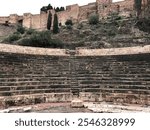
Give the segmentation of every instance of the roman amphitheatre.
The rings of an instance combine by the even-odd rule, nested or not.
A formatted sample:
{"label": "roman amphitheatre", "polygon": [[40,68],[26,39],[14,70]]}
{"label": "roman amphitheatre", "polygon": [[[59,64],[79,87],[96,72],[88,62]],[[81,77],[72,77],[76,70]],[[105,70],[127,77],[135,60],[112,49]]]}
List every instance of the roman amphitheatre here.
{"label": "roman amphitheatre", "polygon": [[[126,0],[118,2],[113,2],[110,0],[95,0],[97,1],[80,7],[78,4],[70,5],[58,11],[50,5],[42,7],[40,14],[24,13],[23,15],[11,14],[10,16],[0,17],[0,112],[10,113],[11,112],[112,112],[150,112],[150,0]],[[135,3],[140,1],[140,4]]]}

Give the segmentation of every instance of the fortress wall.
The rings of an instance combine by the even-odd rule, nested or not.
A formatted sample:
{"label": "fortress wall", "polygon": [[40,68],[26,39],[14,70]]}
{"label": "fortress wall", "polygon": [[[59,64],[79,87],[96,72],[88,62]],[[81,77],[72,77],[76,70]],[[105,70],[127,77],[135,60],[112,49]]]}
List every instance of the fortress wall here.
{"label": "fortress wall", "polygon": [[32,21],[31,25],[32,23],[32,28],[37,29],[39,29],[41,27],[40,24],[40,14],[36,14],[38,15],[32,15]]}
{"label": "fortress wall", "polygon": [[47,28],[47,17],[48,19],[47,13],[43,12],[41,12],[40,15],[40,28],[44,30],[45,29]]}
{"label": "fortress wall", "polygon": [[[118,12],[121,14],[119,15],[130,17],[130,15],[134,14],[134,0],[126,0],[118,2],[112,2],[112,0],[96,0],[96,2],[90,3],[88,5],[82,6],[78,6],[78,4],[67,6],[65,11],[58,12],[58,19],[60,24],[61,22],[64,26],[67,19],[72,19],[73,23],[78,22],[83,20],[87,20],[88,16],[92,14],[97,13],[99,14],[100,18],[106,18],[108,14],[109,14],[112,12]],[[42,12],[39,15],[41,16],[35,15],[33,15],[29,13],[26,13],[22,16],[18,16],[17,14],[13,14],[8,17],[0,17],[0,23],[4,24],[7,20],[10,23],[14,24],[18,23],[18,21],[23,19],[23,26],[29,28],[42,29],[42,30],[46,29],[47,23],[47,18],[48,13]],[[143,17],[144,15],[148,17],[149,16],[148,11],[149,13],[148,0],[142,0],[142,5],[143,3],[142,9],[146,7],[146,11],[141,12]],[[54,14],[54,10],[53,9],[52,14]]]}
{"label": "fortress wall", "polygon": [[89,12],[88,7],[89,6],[81,6],[79,12],[79,21],[86,20],[87,20],[88,14],[88,10]]}
{"label": "fortress wall", "polygon": [[99,15],[100,18],[104,18],[108,16],[107,15],[111,12],[111,8],[112,0],[98,0],[96,1],[97,3],[97,11]]}
{"label": "fortress wall", "polygon": [[143,1],[142,5],[143,4],[141,15],[140,17],[142,18],[146,18],[149,19],[150,17],[150,0],[143,0],[142,3]]}
{"label": "fortress wall", "polygon": [[0,24],[3,24],[7,21],[9,21],[9,17],[0,17]]}
{"label": "fortress wall", "polygon": [[67,19],[71,19],[68,11],[66,10],[64,11],[62,11],[57,13],[59,22],[60,23],[63,25],[65,25],[65,23]]}
{"label": "fortress wall", "polygon": [[79,21],[85,20],[89,19],[88,18],[91,14],[95,14],[96,12],[96,3],[92,3],[84,6],[80,6],[79,11],[79,16],[78,17]]}
{"label": "fortress wall", "polygon": [[16,28],[13,26],[7,26],[7,24],[5,25],[1,24],[3,25],[0,24],[0,37],[7,37],[9,35],[14,33],[15,31],[16,33]]}
{"label": "fortress wall", "polygon": [[18,15],[16,14],[11,14],[9,17],[9,22],[12,24],[17,24],[18,22]]}
{"label": "fortress wall", "polygon": [[73,5],[67,6],[65,11],[62,11],[57,13],[58,17],[59,23],[62,23],[62,25],[65,25],[65,23],[67,19],[71,19],[73,22],[77,22],[78,18],[79,10],[79,6],[77,4]]}
{"label": "fortress wall", "polygon": [[134,0],[125,0],[123,1],[112,3],[112,5],[119,5],[120,10],[121,12],[126,11],[133,11],[134,9]]}
{"label": "fortress wall", "polygon": [[70,15],[71,18],[72,16],[72,19],[78,19],[79,9],[79,8],[78,4],[73,5],[69,6],[71,7],[70,11],[69,9],[68,12]]}
{"label": "fortress wall", "polygon": [[126,16],[130,16],[130,13],[131,15],[134,9],[134,0],[126,0],[118,2],[113,2],[110,0],[97,0],[98,8],[99,9],[97,9],[100,16],[101,17],[105,18],[109,14],[112,12],[117,12],[121,14],[122,15]]}
{"label": "fortress wall", "polygon": [[32,22],[32,14],[30,13],[27,13],[23,14],[23,27],[30,28],[31,28],[32,24],[31,26]]}

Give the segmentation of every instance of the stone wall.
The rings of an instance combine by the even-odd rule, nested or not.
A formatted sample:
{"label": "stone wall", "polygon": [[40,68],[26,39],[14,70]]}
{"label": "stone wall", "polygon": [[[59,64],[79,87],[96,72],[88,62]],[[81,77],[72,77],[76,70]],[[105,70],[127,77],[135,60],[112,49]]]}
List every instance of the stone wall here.
{"label": "stone wall", "polygon": [[40,14],[36,14],[38,15],[32,15],[32,20],[31,24],[32,26],[31,27],[36,29],[40,29],[41,28],[40,23],[41,22],[40,19]]}
{"label": "stone wall", "polygon": [[134,9],[134,0],[124,0],[126,1],[116,2],[112,4],[115,5],[119,5],[120,11],[133,11]]}
{"label": "stone wall", "polygon": [[65,25],[66,20],[70,19],[74,22],[77,22],[78,18],[79,11],[79,7],[78,4],[73,5],[67,6],[65,11],[62,11],[57,13],[59,22],[60,23],[63,25]]}
{"label": "stone wall", "polygon": [[90,15],[92,14],[96,14],[96,10],[97,8],[96,3],[90,3],[90,4],[83,6],[82,5],[79,9],[78,21],[80,21],[87,20]]}
{"label": "stone wall", "polygon": [[150,17],[150,0],[144,0],[143,3],[144,7],[143,5],[141,16],[143,19],[143,17],[149,19]]}
{"label": "stone wall", "polygon": [[46,29],[47,25],[47,22],[48,14],[44,12],[41,12],[40,15],[40,28],[42,29]]}
{"label": "stone wall", "polygon": [[9,21],[9,17],[0,17],[0,24],[3,24],[7,22],[5,21]]}
{"label": "stone wall", "polygon": [[104,18],[108,16],[110,13],[115,12],[120,13],[120,15],[129,16],[129,14],[132,14],[134,10],[134,0],[126,0],[118,2],[112,2],[112,0],[97,0],[97,7],[98,13],[100,16],[100,17]]}
{"label": "stone wall", "polygon": [[75,51],[59,49],[47,49],[37,48],[23,47],[8,45],[0,45],[0,106],[7,107],[13,105],[18,105],[39,103],[44,102],[67,102],[73,99],[74,95],[78,96],[85,101],[106,101],[116,103],[141,104],[146,105],[150,105],[150,73],[149,75],[150,69],[150,46],[129,48],[103,49],[92,50],[84,49],[78,49]]}
{"label": "stone wall", "polygon": [[23,16],[23,26],[29,28],[31,28],[32,18],[32,14],[30,13],[25,13]]}
{"label": "stone wall", "polygon": [[16,14],[11,14],[9,17],[9,22],[12,24],[16,24],[18,21],[18,15]]}
{"label": "stone wall", "polygon": [[65,10],[65,11],[58,12],[57,15],[58,13],[58,17],[59,23],[62,23],[60,24],[65,25],[65,23],[67,19],[72,19],[69,17],[71,16],[67,14],[69,14],[68,11]]}
{"label": "stone wall", "polygon": [[[66,10],[57,13],[59,22],[60,23],[64,26],[67,19],[71,19],[74,23],[83,21],[88,19],[89,15],[97,13],[99,14],[100,18],[106,18],[110,13],[114,12],[118,12],[120,15],[128,17],[135,15],[134,8],[134,0],[126,0],[119,2],[117,2],[113,3],[112,0],[96,0],[96,2],[87,4],[88,5],[82,6],[78,6],[78,4],[71,5],[66,7]],[[3,23],[8,22],[14,24],[18,24],[18,23],[21,19],[23,22],[23,26],[29,28],[39,29],[43,30],[46,29],[48,14],[49,13],[42,12],[38,15],[33,15],[29,13],[25,13],[23,16],[19,16],[15,14],[11,15],[8,17],[0,17],[0,23]],[[142,10],[146,10],[144,9],[147,8],[148,2],[148,0],[142,0]],[[145,9],[147,10],[144,12],[146,16],[147,15],[146,12],[149,12],[149,9]],[[55,11],[54,10],[50,10],[54,15]]]}
{"label": "stone wall", "polygon": [[[7,36],[14,33],[15,31],[16,33],[16,27],[14,26],[7,26],[7,23],[6,25],[4,24],[0,24],[0,37],[6,37],[4,36],[8,37]],[[1,39],[0,41],[2,41]]]}

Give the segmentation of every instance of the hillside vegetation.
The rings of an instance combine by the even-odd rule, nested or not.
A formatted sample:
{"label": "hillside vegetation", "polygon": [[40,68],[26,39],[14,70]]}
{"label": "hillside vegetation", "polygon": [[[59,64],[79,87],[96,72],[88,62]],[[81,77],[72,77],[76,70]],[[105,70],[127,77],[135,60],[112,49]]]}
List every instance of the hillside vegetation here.
{"label": "hillside vegetation", "polygon": [[107,21],[101,21],[96,24],[89,24],[87,20],[87,22],[82,22],[76,25],[75,25],[68,29],[67,27],[63,27],[60,29],[60,33],[56,35],[54,35],[55,38],[59,38],[69,47],[77,47],[96,48],[104,48],[123,47],[138,46],[142,46],[150,44],[150,22],[149,20],[145,21],[145,20],[137,22],[136,20],[132,19],[123,19],[113,20],[111,19]]}
{"label": "hillside vegetation", "polygon": [[26,29],[22,27],[18,27],[17,26],[16,31],[9,31],[11,32],[9,36],[5,37],[1,42],[5,43],[22,45],[25,46],[43,47],[54,48],[60,48],[75,49],[76,47],[97,48],[104,48],[123,47],[140,46],[149,45],[150,43],[150,20],[140,20],[138,21],[134,19],[121,18],[121,17],[113,15],[114,16],[109,16],[107,20],[99,21],[97,16],[90,19],[86,21],[81,22],[77,24],[72,23],[72,21],[68,21],[66,22],[66,26],[59,26],[59,33],[55,34],[52,33],[52,31],[38,31],[31,29]]}

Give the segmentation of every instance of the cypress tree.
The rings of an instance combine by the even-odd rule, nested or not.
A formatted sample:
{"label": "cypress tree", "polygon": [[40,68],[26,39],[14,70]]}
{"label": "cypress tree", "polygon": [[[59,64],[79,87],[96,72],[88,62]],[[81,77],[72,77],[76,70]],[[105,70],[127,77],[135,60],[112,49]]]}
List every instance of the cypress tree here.
{"label": "cypress tree", "polygon": [[134,3],[135,9],[137,13],[137,16],[138,18],[141,12],[142,4],[142,0],[134,0]]}
{"label": "cypress tree", "polygon": [[61,11],[60,10],[60,8],[58,7],[54,10],[57,12]]}
{"label": "cypress tree", "polygon": [[64,11],[66,9],[64,7],[60,7],[60,11]]}
{"label": "cypress tree", "polygon": [[48,15],[47,25],[47,29],[50,30],[51,30],[52,19],[52,15],[50,11]]}
{"label": "cypress tree", "polygon": [[56,13],[54,15],[53,28],[53,33],[56,34],[59,32],[58,21],[58,17]]}
{"label": "cypress tree", "polygon": [[48,10],[54,9],[53,8],[50,3],[47,7],[47,11]]}

